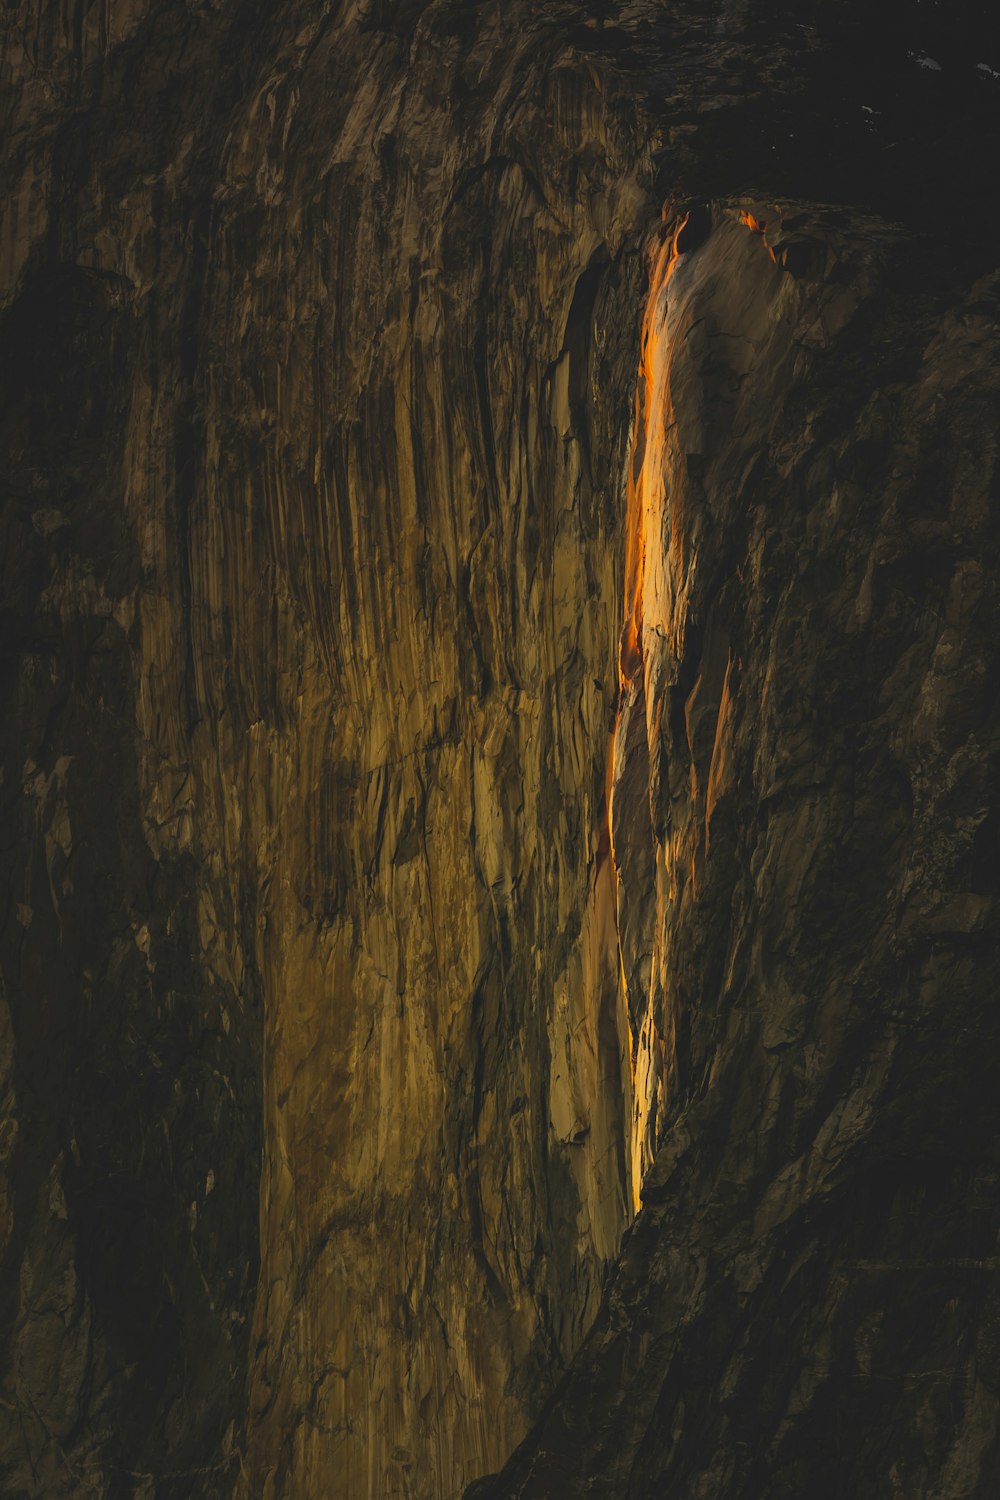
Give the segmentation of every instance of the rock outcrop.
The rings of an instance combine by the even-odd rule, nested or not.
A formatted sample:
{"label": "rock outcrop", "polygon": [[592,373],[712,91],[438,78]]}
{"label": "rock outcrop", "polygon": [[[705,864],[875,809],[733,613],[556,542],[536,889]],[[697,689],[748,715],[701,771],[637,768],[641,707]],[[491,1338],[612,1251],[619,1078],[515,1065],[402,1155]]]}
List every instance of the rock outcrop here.
{"label": "rock outcrop", "polygon": [[998,145],[999,57],[983,17],[899,2],[876,21],[855,5],[469,5],[453,0],[16,0],[0,15],[3,820],[0,932],[1,1488],[8,1495],[290,1500],[478,1496],[987,1496],[998,1475],[996,1042],[998,294],[986,161]]}

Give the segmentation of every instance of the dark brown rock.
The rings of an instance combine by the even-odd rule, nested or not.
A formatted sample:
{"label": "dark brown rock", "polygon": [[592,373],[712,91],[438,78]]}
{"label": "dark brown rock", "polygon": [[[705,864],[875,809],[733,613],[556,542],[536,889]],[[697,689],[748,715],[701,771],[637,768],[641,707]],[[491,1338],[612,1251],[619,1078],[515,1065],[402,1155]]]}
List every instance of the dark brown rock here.
{"label": "dark brown rock", "polygon": [[[517,1455],[480,1494],[986,1496],[997,1480],[995,1271],[996,575],[996,24],[975,6],[737,3],[489,5],[407,0],[18,0],[0,13],[0,392],[3,750],[0,951],[0,1489],[16,1497],[446,1497]],[[666,313],[670,414],[644,580],[643,645],[619,705],[627,484],[648,257],[687,212]]]}
{"label": "dark brown rock", "polygon": [[[684,574],[666,592],[676,601],[665,673],[683,685],[684,714],[662,716],[651,738],[668,769],[653,794],[663,898],[653,1027],[673,1037],[658,1150],[598,1320],[538,1428],[498,1479],[469,1491],[477,1496],[783,1496],[989,1496],[998,1478],[996,1315],[998,1156],[992,1071],[999,1036],[991,999],[998,980],[997,880],[974,857],[996,795],[996,593],[987,580],[996,569],[994,430],[998,395],[998,278],[982,279],[949,311],[925,309],[898,287],[910,248],[869,222],[829,239],[826,283],[798,285],[722,208],[711,235],[670,280],[671,382],[677,430],[667,456],[671,525],[684,527]],[[694,472],[683,460],[689,442],[703,457]]]}

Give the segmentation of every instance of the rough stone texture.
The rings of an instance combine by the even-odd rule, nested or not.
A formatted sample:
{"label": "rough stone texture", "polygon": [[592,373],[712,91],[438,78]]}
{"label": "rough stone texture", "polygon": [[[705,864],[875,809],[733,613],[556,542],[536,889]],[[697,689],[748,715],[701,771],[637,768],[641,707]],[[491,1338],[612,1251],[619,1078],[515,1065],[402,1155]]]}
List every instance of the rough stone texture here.
{"label": "rough stone texture", "polygon": [[[884,228],[787,204],[768,224],[777,262],[735,209],[715,208],[670,278],[663,317],[671,422],[659,454],[665,473],[665,526],[645,565],[644,686],[627,689],[626,705],[645,702],[656,879],[646,898],[651,958],[644,1027],[659,1095],[659,1149],[599,1319],[542,1424],[498,1481],[474,1487],[475,1496],[930,1496],[959,1500],[994,1494],[1000,1467],[1000,1205],[994,1069],[1000,1039],[997,824],[999,758],[996,421],[1000,415],[1000,277],[984,277],[949,311],[924,306],[907,283],[912,247]],[[812,249],[808,276],[789,274],[796,242]]]}
{"label": "rough stone texture", "polygon": [[[6,784],[15,789],[5,980],[11,1010],[18,1147],[9,1260],[11,1355],[6,1396],[8,1485],[52,1494],[147,1473],[214,1494],[240,1466],[247,1494],[443,1494],[503,1460],[592,1319],[629,1210],[623,1146],[623,1044],[611,873],[602,830],[619,593],[619,503],[642,266],[637,242],[652,208],[636,178],[649,160],[625,121],[608,123],[600,78],[571,54],[560,30],[494,17],[479,36],[455,6],[384,16],[301,6],[77,8],[78,34],[19,20],[9,29],[15,216],[6,235],[7,441],[15,475],[7,506],[12,724]],[[245,1399],[258,1140],[263,1123],[259,1283]],[[71,1289],[47,1312],[55,1254]]]}
{"label": "rough stone texture", "polygon": [[[3,738],[0,1017],[1,1489],[12,1496],[453,1498],[540,1424],[485,1495],[979,1496],[997,1487],[997,1167],[992,1084],[996,993],[997,285],[985,162],[998,143],[991,40],[976,7],[834,5],[326,3],[321,0],[21,0],[0,12],[0,394]],[[618,695],[629,463],[664,477],[646,526],[642,666]],[[658,342],[665,429],[652,443],[633,418],[647,266],[687,209]],[[644,1205],[600,1300],[645,1175]]]}

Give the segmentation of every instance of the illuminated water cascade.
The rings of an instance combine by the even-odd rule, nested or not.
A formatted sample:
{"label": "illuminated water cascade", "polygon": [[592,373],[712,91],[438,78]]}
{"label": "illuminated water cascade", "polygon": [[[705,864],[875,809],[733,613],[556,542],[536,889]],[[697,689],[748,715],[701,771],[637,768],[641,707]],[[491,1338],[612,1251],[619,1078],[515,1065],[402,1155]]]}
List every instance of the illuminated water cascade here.
{"label": "illuminated water cascade", "polygon": [[667,288],[679,258],[678,241],[688,219],[686,214],[660,248],[651,271],[649,292],[642,327],[641,352],[636,395],[633,445],[627,472],[625,587],[625,618],[620,641],[619,662],[619,684],[622,692],[636,677],[642,664],[643,600],[646,553],[650,521],[655,519],[658,531],[664,508],[664,471],[665,441],[670,407],[668,349],[665,329]]}
{"label": "illuminated water cascade", "polygon": [[[653,865],[653,845],[650,813],[643,634],[651,601],[647,599],[647,558],[663,548],[666,502],[667,440],[672,421],[669,381],[669,349],[666,334],[669,284],[680,257],[678,242],[688,219],[685,214],[667,234],[653,261],[642,327],[632,446],[626,475],[626,531],[623,626],[620,639],[618,705],[609,761],[608,820],[616,890],[616,911],[621,977],[627,1018],[631,1090],[628,1158],[633,1208],[638,1211],[642,1179],[653,1154],[657,1092],[663,1077],[663,1043],[656,1029],[649,1002],[652,936],[649,932],[649,956],[636,935],[628,906],[628,891],[643,865]],[[627,786],[628,802],[616,818],[614,800]]]}

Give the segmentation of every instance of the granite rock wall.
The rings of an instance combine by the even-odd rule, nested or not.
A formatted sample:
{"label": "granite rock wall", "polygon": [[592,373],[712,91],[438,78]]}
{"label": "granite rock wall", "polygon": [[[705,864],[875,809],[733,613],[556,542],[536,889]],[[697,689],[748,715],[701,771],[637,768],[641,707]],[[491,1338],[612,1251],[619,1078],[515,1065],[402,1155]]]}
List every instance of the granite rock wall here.
{"label": "granite rock wall", "polygon": [[[990,22],[970,8],[707,4],[477,6],[442,0],[17,0],[0,12],[0,567],[0,681],[4,698],[0,939],[0,1488],[13,1496],[446,1499],[513,1459],[479,1494],[979,1496],[997,1473],[993,1054],[996,959],[995,241],[983,165],[999,140]],[[635,581],[628,545],[637,476],[644,475],[640,652],[622,652]]]}
{"label": "granite rock wall", "polygon": [[497,1480],[472,1487],[469,1497],[628,1496],[931,1496],[953,1500],[992,1495],[1000,1467],[997,1268],[996,991],[998,977],[996,460],[999,280],[986,275],[947,311],[914,297],[913,243],[882,224],[836,219],[795,204],[712,207],[699,245],[676,262],[661,311],[671,420],[662,449],[666,524],[646,563],[643,676],[626,688],[624,715],[643,711],[655,882],[647,883],[640,1040],[658,1146],[598,1320],[536,1430]]}

